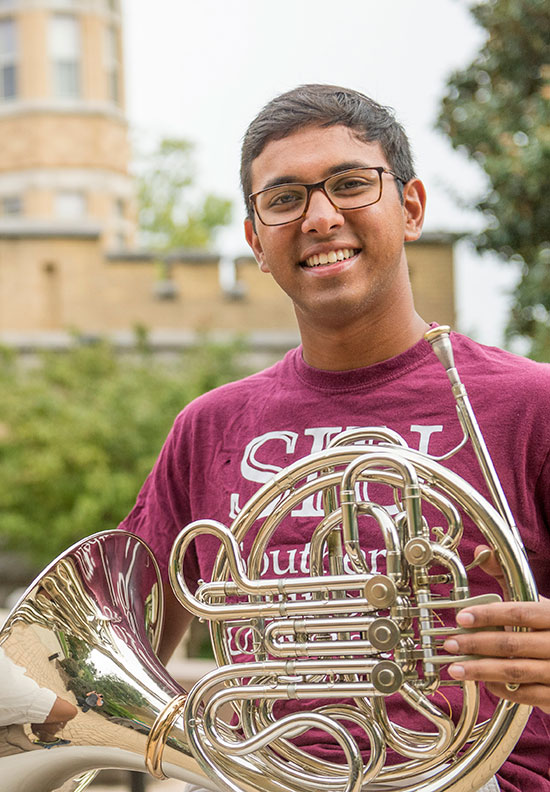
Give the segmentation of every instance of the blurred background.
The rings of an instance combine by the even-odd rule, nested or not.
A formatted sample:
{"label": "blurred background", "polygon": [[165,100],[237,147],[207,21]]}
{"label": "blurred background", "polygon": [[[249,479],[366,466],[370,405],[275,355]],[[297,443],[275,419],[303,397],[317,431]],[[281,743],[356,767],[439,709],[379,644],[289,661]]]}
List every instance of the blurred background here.
{"label": "blurred background", "polygon": [[[461,0],[346,0],[336,5],[325,0],[279,0],[278,4],[247,0],[155,0],[0,0],[0,606],[9,607],[38,570],[78,538],[116,525],[127,514],[177,412],[197,394],[273,362],[298,341],[291,306],[249,255],[241,232],[244,213],[238,178],[240,141],[251,118],[273,95],[305,82],[328,82],[354,88],[393,108],[410,135],[418,171],[428,190],[428,214],[423,238],[407,248],[418,311],[427,319],[447,323],[484,343],[501,345],[542,360],[550,359],[548,312],[550,304],[550,7],[545,0],[489,0],[474,4]],[[192,655],[206,653],[199,633],[187,645]]]}

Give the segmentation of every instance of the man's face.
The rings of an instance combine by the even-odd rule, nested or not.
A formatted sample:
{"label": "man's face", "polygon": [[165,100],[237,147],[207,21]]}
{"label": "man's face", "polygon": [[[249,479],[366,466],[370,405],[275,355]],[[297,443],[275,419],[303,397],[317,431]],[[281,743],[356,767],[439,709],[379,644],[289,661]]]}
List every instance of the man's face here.
{"label": "man's face", "polygon": [[[335,209],[320,189],[312,193],[307,213],[303,218],[286,225],[273,227],[263,226],[257,217],[255,231],[250,220],[245,221],[245,233],[262,271],[270,273],[279,285],[293,300],[299,321],[338,323],[352,321],[362,313],[385,310],[399,311],[399,299],[408,276],[403,244],[420,236],[423,216],[424,195],[421,183],[415,180],[405,185],[402,204],[394,177],[384,172],[381,198],[378,203],[359,209],[343,211]],[[315,126],[306,127],[282,139],[269,142],[252,164],[251,174],[253,192],[283,182],[315,183],[339,171],[361,167],[390,167],[378,142],[367,143],[359,140],[349,128],[339,125],[326,128]]]}

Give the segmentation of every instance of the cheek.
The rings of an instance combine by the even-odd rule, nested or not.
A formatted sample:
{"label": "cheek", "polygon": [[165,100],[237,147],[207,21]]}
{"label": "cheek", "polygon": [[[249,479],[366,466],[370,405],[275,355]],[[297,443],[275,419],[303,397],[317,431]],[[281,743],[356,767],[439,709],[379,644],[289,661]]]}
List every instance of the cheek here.
{"label": "cheek", "polygon": [[258,259],[260,265],[260,269],[264,272],[271,272],[276,279],[281,275],[284,277],[294,266],[296,262],[293,256],[294,247],[292,241],[288,234],[282,233],[282,229],[278,229],[279,233],[270,233],[264,234],[260,237],[261,245],[261,253]]}

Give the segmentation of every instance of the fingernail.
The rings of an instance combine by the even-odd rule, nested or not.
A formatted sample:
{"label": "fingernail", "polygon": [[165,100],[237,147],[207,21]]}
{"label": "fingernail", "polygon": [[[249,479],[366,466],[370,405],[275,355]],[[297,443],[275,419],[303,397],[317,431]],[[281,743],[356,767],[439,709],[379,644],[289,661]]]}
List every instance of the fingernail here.
{"label": "fingernail", "polygon": [[443,648],[447,651],[451,653],[457,653],[459,649],[459,645],[457,641],[453,639],[448,639],[444,641]]}
{"label": "fingernail", "polygon": [[475,621],[474,615],[471,612],[463,611],[457,614],[456,620],[460,625],[465,627],[469,627],[473,625]]}
{"label": "fingernail", "polygon": [[449,673],[452,677],[456,679],[463,679],[465,674],[464,670],[464,666],[457,664],[451,664],[448,669]]}

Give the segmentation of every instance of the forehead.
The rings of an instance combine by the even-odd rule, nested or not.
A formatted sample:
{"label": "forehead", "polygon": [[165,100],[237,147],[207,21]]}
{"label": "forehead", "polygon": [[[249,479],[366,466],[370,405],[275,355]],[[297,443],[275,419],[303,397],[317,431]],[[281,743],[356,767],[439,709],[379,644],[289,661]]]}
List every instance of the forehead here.
{"label": "forehead", "polygon": [[359,139],[353,130],[343,125],[337,125],[329,127],[309,126],[296,131],[281,139],[270,141],[251,165],[252,191],[255,192],[273,184],[292,181],[303,182],[315,182],[341,170],[357,167],[388,165],[379,142],[366,142]]}

